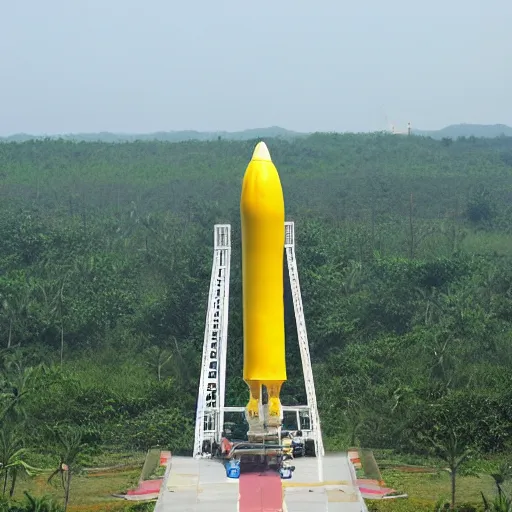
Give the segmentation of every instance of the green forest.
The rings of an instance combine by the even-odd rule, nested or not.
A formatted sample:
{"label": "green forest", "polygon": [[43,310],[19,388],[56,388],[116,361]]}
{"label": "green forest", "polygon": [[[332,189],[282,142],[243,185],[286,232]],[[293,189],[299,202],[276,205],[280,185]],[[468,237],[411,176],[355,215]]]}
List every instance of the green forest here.
{"label": "green forest", "polygon": [[[232,258],[228,344],[227,405],[245,405],[249,394],[242,378],[242,336],[240,228],[239,202],[243,175],[257,140],[97,142],[47,140],[0,143],[0,495],[18,494],[25,473],[59,463],[86,465],[102,454],[141,451],[157,445],[177,453],[191,453],[196,399],[213,250],[214,223],[232,224]],[[433,138],[382,134],[314,134],[296,139],[266,139],[283,184],[287,219],[295,222],[297,258],[325,445],[327,450],[342,450],[353,445],[394,452],[408,458],[431,458],[461,474],[487,459],[491,471],[512,452],[512,138]],[[305,397],[289,282],[285,283],[288,382],[281,397],[285,404],[304,403]]]}

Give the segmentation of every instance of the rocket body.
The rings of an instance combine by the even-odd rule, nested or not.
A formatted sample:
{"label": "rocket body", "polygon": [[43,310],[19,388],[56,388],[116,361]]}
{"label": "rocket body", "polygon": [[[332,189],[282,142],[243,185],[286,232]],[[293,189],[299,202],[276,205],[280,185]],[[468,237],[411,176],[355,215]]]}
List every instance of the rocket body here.
{"label": "rocket body", "polygon": [[267,390],[269,415],[275,419],[281,412],[279,396],[282,384],[286,379],[283,282],[283,268],[285,227],[284,199],[278,172],[271,159],[266,145],[261,141],[256,147],[252,158],[246,170],[243,181],[240,207],[241,211],[243,304],[244,346],[244,367],[243,376],[250,389],[250,399],[246,412],[252,417],[258,416],[261,397],[261,387],[265,386]]}

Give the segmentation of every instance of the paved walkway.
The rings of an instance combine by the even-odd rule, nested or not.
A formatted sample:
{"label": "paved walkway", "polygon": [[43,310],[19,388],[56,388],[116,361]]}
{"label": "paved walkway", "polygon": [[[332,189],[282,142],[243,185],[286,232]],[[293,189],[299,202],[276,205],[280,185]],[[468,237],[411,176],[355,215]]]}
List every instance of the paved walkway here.
{"label": "paved walkway", "polygon": [[367,512],[358,489],[353,481],[349,461],[346,454],[334,454],[319,458],[299,458],[294,461],[296,469],[291,480],[283,480],[284,496],[284,510],[290,512],[314,512],[318,511],[339,512]]}

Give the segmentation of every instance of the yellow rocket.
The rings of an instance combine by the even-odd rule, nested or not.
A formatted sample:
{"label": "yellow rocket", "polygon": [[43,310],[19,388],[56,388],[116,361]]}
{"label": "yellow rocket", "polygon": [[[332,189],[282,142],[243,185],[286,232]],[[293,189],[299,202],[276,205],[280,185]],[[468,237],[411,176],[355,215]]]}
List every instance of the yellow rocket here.
{"label": "yellow rocket", "polygon": [[283,280],[283,269],[285,225],[284,197],[278,172],[272,161],[267,147],[264,142],[259,142],[256,147],[243,179],[240,208],[241,213],[243,300],[244,352],[244,379],[250,389],[250,398],[246,409],[250,418],[258,417],[262,386],[266,387],[268,395],[268,413],[272,423],[280,421],[281,405],[279,397],[282,384],[286,379]]}

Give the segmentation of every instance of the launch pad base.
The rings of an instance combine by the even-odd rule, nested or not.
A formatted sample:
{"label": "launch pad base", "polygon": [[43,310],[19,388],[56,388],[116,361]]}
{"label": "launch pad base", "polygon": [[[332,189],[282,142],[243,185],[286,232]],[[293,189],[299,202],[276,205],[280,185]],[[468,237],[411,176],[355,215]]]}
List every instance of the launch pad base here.
{"label": "launch pad base", "polygon": [[278,444],[271,444],[247,442],[241,442],[233,445],[233,446],[227,457],[229,459],[236,458],[240,458],[244,455],[252,455],[273,456],[282,455],[284,447]]}
{"label": "launch pad base", "polygon": [[280,443],[280,432],[278,428],[274,427],[268,427],[264,425],[256,424],[252,424],[254,425],[249,425],[249,429],[247,433],[247,437],[250,442],[261,443]]}
{"label": "launch pad base", "polygon": [[155,512],[305,512],[317,511],[340,512],[368,512],[355,481],[353,470],[346,454],[335,454],[322,457],[299,457],[292,462],[296,467],[291,480],[282,480],[274,473],[267,471],[241,474],[239,479],[228,479],[224,465],[216,459],[197,459],[185,457],[173,457],[155,508]]}
{"label": "launch pad base", "polygon": [[279,443],[280,439],[280,429],[282,421],[282,418],[276,418],[270,417],[268,409],[268,404],[265,404],[261,409],[259,417],[251,417],[245,410],[245,418],[249,428],[247,434],[248,439],[252,442],[270,442]]}

